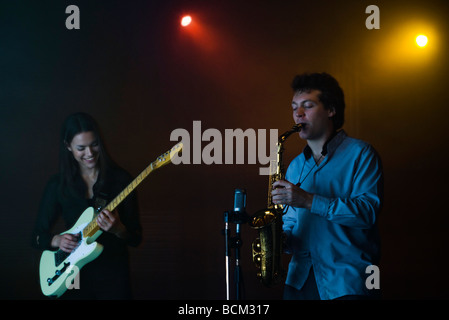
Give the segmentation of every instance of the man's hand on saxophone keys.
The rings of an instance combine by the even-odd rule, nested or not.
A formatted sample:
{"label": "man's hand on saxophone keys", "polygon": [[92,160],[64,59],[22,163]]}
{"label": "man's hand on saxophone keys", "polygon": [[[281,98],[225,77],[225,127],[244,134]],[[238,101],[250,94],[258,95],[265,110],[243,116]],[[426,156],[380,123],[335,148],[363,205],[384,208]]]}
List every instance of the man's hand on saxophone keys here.
{"label": "man's hand on saxophone keys", "polygon": [[279,180],[273,183],[272,200],[274,204],[282,204],[291,206],[296,207],[305,208],[309,210],[311,209],[314,195],[305,191],[299,187],[287,181],[283,180]]}

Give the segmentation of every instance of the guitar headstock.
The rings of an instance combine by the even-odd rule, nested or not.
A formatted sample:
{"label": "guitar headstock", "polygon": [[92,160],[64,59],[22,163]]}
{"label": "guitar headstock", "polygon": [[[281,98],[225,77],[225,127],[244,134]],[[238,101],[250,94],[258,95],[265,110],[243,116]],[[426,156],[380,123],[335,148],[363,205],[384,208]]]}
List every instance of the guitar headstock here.
{"label": "guitar headstock", "polygon": [[169,163],[173,160],[173,158],[177,157],[179,152],[181,151],[183,147],[183,143],[179,142],[168,151],[159,156],[152,164],[153,165],[153,169],[156,169],[161,167]]}

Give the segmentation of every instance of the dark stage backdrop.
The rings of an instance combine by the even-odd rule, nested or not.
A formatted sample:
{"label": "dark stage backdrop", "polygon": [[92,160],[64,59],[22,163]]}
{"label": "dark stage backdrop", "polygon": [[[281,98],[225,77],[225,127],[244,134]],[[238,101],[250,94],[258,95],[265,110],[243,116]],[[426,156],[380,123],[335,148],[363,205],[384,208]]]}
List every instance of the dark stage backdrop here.
{"label": "dark stage backdrop", "polygon": [[[2,1],[0,8],[0,148],[1,152],[0,269],[0,299],[42,299],[38,283],[39,253],[29,246],[39,202],[47,179],[58,170],[58,132],[65,117],[76,111],[90,112],[100,123],[114,160],[135,176],[160,154],[176,143],[169,138],[174,129],[183,128],[192,133],[193,121],[201,121],[202,129],[215,128],[224,134],[225,129],[278,129],[280,133],[292,127],[290,83],[296,73],[324,71],[336,76],[345,92],[347,107],[345,128],[348,134],[372,143],[382,157],[385,174],[385,204],[379,221],[382,237],[381,286],[385,299],[449,298],[447,245],[448,216],[447,203],[448,185],[447,146],[448,97],[447,86],[448,62],[447,13],[444,1],[234,1]],[[141,247],[131,250],[132,279],[136,299],[225,299],[223,212],[232,208],[234,188],[247,188],[247,211],[252,213],[266,205],[268,177],[259,175],[260,164],[207,165],[201,164],[167,166],[153,173],[138,189],[144,237]],[[242,264],[245,299],[281,299],[282,287],[267,290],[257,281],[250,257],[250,245],[257,233],[245,225],[242,229]],[[67,5],[76,4],[80,10],[80,30],[68,30],[65,25]],[[369,30],[365,25],[367,6],[374,3],[380,8],[380,29]],[[286,166],[302,149],[305,143],[295,136],[287,141],[285,154]],[[420,49],[412,43],[419,32],[428,34],[429,46]],[[195,21],[189,28],[180,28],[179,18],[189,12]]]}

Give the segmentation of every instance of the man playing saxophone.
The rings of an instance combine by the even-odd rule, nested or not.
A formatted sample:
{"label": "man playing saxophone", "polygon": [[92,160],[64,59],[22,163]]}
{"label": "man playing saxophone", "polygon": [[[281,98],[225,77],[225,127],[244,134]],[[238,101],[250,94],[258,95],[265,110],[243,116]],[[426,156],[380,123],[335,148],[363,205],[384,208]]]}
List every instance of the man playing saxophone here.
{"label": "man playing saxophone", "polygon": [[284,299],[356,299],[379,298],[379,290],[366,287],[366,268],[371,265],[377,265],[380,257],[380,243],[377,223],[383,200],[383,176],[380,158],[370,144],[348,136],[342,128],[344,121],[344,94],[337,81],[331,76],[325,73],[297,75],[292,82],[293,96],[292,104],[293,118],[296,124],[303,124],[299,136],[307,141],[307,146],[289,165],[285,179],[273,182],[272,203],[286,205],[283,220],[283,229],[286,235],[287,252],[293,254],[288,269],[284,292]]}

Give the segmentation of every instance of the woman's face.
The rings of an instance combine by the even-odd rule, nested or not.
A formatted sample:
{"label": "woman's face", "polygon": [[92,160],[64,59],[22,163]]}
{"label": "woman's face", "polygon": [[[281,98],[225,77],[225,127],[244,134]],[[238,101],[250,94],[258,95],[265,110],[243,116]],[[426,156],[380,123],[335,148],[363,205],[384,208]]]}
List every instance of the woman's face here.
{"label": "woman's face", "polygon": [[99,145],[97,139],[92,131],[84,132],[75,135],[70,143],[67,147],[69,151],[71,151],[75,159],[78,163],[82,171],[86,169],[91,170],[97,167],[99,156]]}

